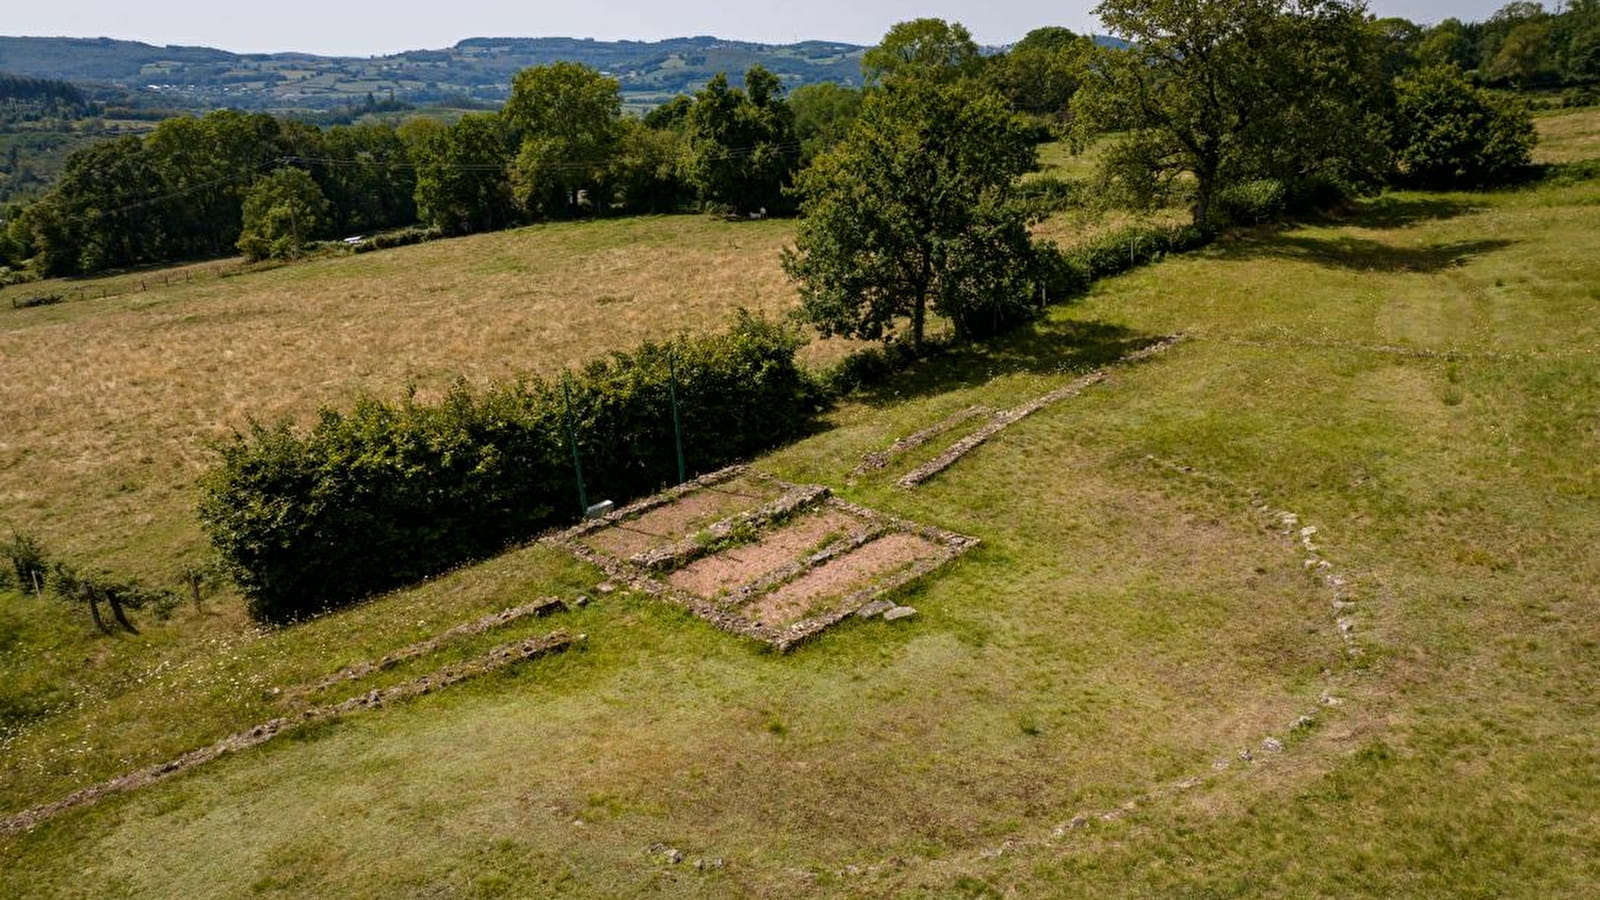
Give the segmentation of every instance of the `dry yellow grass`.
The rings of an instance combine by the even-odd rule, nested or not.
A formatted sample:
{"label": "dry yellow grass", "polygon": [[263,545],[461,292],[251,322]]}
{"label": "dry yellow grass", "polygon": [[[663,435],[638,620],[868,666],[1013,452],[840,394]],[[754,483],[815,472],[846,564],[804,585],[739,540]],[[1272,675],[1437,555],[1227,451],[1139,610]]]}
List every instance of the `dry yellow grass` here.
{"label": "dry yellow grass", "polygon": [[[357,256],[327,259],[221,278],[200,266],[190,281],[155,271],[94,281],[23,286],[0,294],[0,357],[6,360],[6,377],[0,380],[0,525],[35,531],[54,551],[148,576],[166,576],[203,545],[193,513],[193,480],[211,461],[205,444],[250,419],[308,418],[320,404],[345,405],[362,393],[394,397],[410,382],[431,393],[459,376],[477,383],[554,371],[651,338],[718,327],[738,305],[775,314],[795,305],[795,293],[779,267],[779,249],[792,238],[791,222],[727,223],[701,217],[661,217],[537,227]],[[136,292],[17,311],[8,298],[25,293],[128,289]]]}
{"label": "dry yellow grass", "polygon": [[1534,162],[1544,164],[1561,163],[1600,158],[1600,106],[1565,111],[1537,117],[1533,120],[1539,137],[1533,154]]}

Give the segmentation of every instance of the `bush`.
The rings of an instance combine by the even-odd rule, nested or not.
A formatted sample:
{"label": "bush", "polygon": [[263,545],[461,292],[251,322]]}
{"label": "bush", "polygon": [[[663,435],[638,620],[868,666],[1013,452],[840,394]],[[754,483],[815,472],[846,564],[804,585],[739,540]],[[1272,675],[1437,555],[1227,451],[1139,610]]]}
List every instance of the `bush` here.
{"label": "bush", "polygon": [[11,540],[0,547],[0,551],[8,557],[19,588],[25,591],[33,589],[36,585],[42,587],[48,579],[50,565],[48,557],[40,543],[29,534],[13,532]]}
{"label": "bush", "polygon": [[1453,67],[1432,67],[1395,82],[1396,100],[1391,145],[1397,182],[1427,189],[1450,189],[1482,187],[1508,183],[1528,171],[1536,135],[1525,104],[1513,97],[1497,97],[1472,84]]}
{"label": "bush", "polygon": [[[823,372],[818,379],[823,390],[831,397],[844,397],[855,391],[884,381],[908,367],[919,358],[916,350],[906,341],[894,341],[884,344],[875,344],[857,349]],[[929,350],[934,341],[924,341],[924,351]]]}
{"label": "bush", "polygon": [[1560,94],[1560,108],[1582,108],[1595,105],[1600,102],[1600,93],[1591,87],[1577,86],[1579,87],[1569,87]]}
{"label": "bush", "polygon": [[1066,179],[1055,176],[1041,175],[1018,181],[1015,191],[1016,200],[1031,214],[1044,215],[1069,208],[1077,204],[1085,186],[1085,182]]}
{"label": "bush", "polygon": [[1211,236],[1198,226],[1190,225],[1155,226],[1131,225],[1111,232],[1095,240],[1073,248],[1067,254],[1071,265],[1077,272],[1081,272],[1086,284],[1095,280],[1124,272],[1172,252],[1181,252],[1202,246],[1209,242]]}
{"label": "bush", "polygon": [[1257,179],[1228,186],[1218,191],[1215,199],[1217,211],[1224,223],[1239,225],[1256,225],[1278,220],[1285,213],[1286,193],[1283,183],[1274,179]]}
{"label": "bush", "polygon": [[669,372],[675,368],[687,464],[703,472],[791,439],[807,428],[817,393],[793,360],[799,341],[790,330],[743,314],[727,333],[649,345],[593,363],[565,383],[529,380],[476,392],[459,384],[439,403],[363,401],[347,414],[326,409],[310,432],[298,433],[287,424],[254,427],[221,446],[222,462],[204,477],[200,519],[259,619],[278,622],[303,617],[438,573],[580,517],[567,428],[575,435],[591,500],[635,498],[676,480]]}
{"label": "bush", "polygon": [[442,231],[432,227],[412,226],[406,228],[379,233],[354,244],[353,248],[356,253],[361,253],[416,244],[437,239],[443,236]]}

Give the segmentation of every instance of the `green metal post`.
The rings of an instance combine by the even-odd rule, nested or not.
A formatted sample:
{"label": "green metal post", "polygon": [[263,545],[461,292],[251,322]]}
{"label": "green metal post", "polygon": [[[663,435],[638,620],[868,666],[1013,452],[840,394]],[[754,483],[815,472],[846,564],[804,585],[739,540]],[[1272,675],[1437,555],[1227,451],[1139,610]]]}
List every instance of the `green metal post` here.
{"label": "green metal post", "polygon": [[676,390],[675,350],[669,350],[669,392],[672,410],[678,479],[680,485],[687,480],[680,414]]}
{"label": "green metal post", "polygon": [[570,390],[570,381],[564,375],[563,380],[563,387],[566,407],[564,416],[577,482],[578,495],[580,502],[580,510],[582,515],[587,516],[589,507],[587,500],[585,484],[581,466],[581,461],[572,416],[572,402]]}

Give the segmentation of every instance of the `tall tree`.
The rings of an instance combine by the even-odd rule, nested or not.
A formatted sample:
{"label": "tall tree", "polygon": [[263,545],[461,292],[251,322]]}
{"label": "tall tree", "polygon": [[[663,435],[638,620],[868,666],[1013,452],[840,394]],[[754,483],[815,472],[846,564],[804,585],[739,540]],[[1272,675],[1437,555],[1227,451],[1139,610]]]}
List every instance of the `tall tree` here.
{"label": "tall tree", "polygon": [[602,211],[609,206],[609,198],[602,198],[605,178],[620,135],[621,101],[619,83],[584,65],[569,61],[525,69],[517,74],[503,114],[518,153],[511,170],[517,199],[527,214],[548,217],[568,216],[577,212],[579,191],[589,195],[595,208]]}
{"label": "tall tree", "polygon": [[966,28],[961,23],[950,23],[938,18],[919,18],[894,25],[878,45],[865,52],[862,61],[863,74],[870,85],[902,78],[930,79],[948,81],[975,75],[983,63],[979,49]]}
{"label": "tall tree", "polygon": [[794,114],[794,129],[796,138],[801,142],[802,166],[822,151],[834,145],[846,134],[858,115],[863,96],[861,90],[826,82],[799,87],[789,94],[788,102]]}
{"label": "tall tree", "polygon": [[960,334],[974,335],[994,330],[1022,316],[1030,306],[1032,257],[1025,215],[1008,201],[1016,179],[1037,162],[1026,129],[998,95],[967,85],[904,78],[868,94],[854,128],[839,145],[820,156],[799,178],[802,217],[794,249],[783,256],[784,269],[800,286],[803,315],[824,334],[889,341],[902,326],[909,326],[911,345],[921,349],[929,311],[950,317]]}
{"label": "tall tree", "polygon": [[1093,51],[1093,41],[1062,27],[1046,27],[1032,30],[1005,53],[989,60],[984,68],[984,79],[1006,97],[1018,112],[1053,119],[1064,119],[1069,103],[1079,84],[1087,55]]}
{"label": "tall tree", "polygon": [[1383,85],[1378,54],[1361,5],[1343,0],[1104,0],[1096,10],[1106,28],[1129,43],[1125,50],[1104,50],[1089,68],[1090,76],[1073,100],[1080,140],[1103,128],[1125,132],[1108,161],[1124,170],[1108,174],[1162,179],[1169,185],[1178,174],[1190,174],[1194,183],[1193,216],[1197,226],[1213,227],[1219,189],[1252,178],[1277,178],[1293,191],[1298,183],[1330,183],[1358,188],[1379,172],[1383,145],[1379,123]]}
{"label": "tall tree", "polygon": [[763,209],[776,210],[784,204],[784,191],[796,167],[800,148],[794,134],[793,112],[786,101],[780,79],[762,66],[754,66],[744,74],[745,89],[730,87],[724,74],[718,74],[697,95],[688,115],[687,131],[690,141],[689,176],[707,202],[743,214]]}
{"label": "tall tree", "polygon": [[245,198],[239,248],[249,260],[294,258],[301,255],[312,241],[323,236],[331,223],[327,201],[314,179],[304,170],[297,168],[282,168],[258,180]]}
{"label": "tall tree", "polygon": [[417,220],[414,193],[416,180],[407,148],[395,129],[375,122],[351,126],[340,126],[331,129],[324,135],[328,160],[323,168],[322,187],[329,200],[335,229],[342,232],[361,232],[408,225]]}
{"label": "tall tree", "polygon": [[413,128],[410,146],[417,168],[415,201],[420,219],[448,234],[459,235],[505,227],[513,218],[514,204],[507,172],[510,161],[509,140],[499,114],[470,114],[445,129]]}

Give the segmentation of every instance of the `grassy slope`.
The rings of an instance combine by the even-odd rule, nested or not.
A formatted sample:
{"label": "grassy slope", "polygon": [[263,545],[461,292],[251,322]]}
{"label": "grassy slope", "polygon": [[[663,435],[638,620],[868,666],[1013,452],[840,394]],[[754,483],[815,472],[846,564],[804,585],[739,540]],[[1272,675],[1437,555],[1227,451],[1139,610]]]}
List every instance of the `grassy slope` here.
{"label": "grassy slope", "polygon": [[[774,657],[638,597],[611,598],[560,623],[591,634],[588,650],[256,751],[0,843],[0,893],[153,895],[764,895],[957,896],[1061,894],[1581,896],[1599,879],[1595,734],[1600,520],[1600,374],[1596,374],[1600,185],[1483,196],[1391,196],[1352,222],[1258,234],[1102,284],[1088,300],[997,346],[930,363],[884,395],[841,409],[829,430],[763,462],[784,476],[841,485],[860,453],[972,403],[1016,403],[1139,336],[1185,330],[1196,339],[1024,423],[914,494],[872,479],[846,493],[869,504],[981,536],[985,546],[909,598],[923,615],[898,627],[853,623],[789,657]],[[290,633],[234,637],[243,659],[267,659],[268,677],[233,688],[208,676],[130,685],[8,742],[7,809],[112,772],[138,742],[101,729],[179,746],[261,711],[260,687],[306,677],[544,588],[575,590],[583,573],[533,548]],[[1295,550],[1259,527],[1238,497],[1148,465],[1154,453],[1251,485],[1318,526],[1327,555],[1357,577],[1364,662],[1341,663],[1324,593],[1302,574]],[[1328,686],[1344,699],[1280,756],[1214,774],[1209,763],[1278,734]],[[1189,775],[1203,784],[1051,840],[1052,827]],[[656,840],[729,863],[713,871],[666,866],[643,852]],[[148,723],[172,722],[175,697],[200,724],[170,741]],[[1455,351],[1454,358],[1408,355],[1392,347]],[[994,855],[1006,839],[1036,842]]]}
{"label": "grassy slope", "polygon": [[[1256,236],[1115,281],[1035,332],[928,366],[895,392],[839,411],[834,429],[767,462],[783,473],[838,485],[859,454],[973,402],[1014,403],[1142,335],[1183,328],[1199,339],[1015,430],[914,495],[865,482],[856,498],[983,536],[985,547],[913,599],[925,615],[903,631],[855,624],[788,659],[775,659],[633,597],[611,600],[558,623],[593,635],[588,651],[317,732],[0,843],[0,893],[512,894],[736,893],[970,896],[1016,888],[1028,893],[1581,895],[1595,872],[1595,645],[1596,431],[1594,186],[1499,195],[1390,198],[1350,224]],[[58,709],[1,742],[0,811],[12,811],[142,763],[155,762],[281,711],[263,690],[304,681],[539,592],[578,590],[593,575],[543,550],[526,550],[296,630],[249,633],[228,601],[132,640],[97,640],[51,605],[0,595],[0,709]],[[1158,453],[1255,485],[1323,527],[1328,554],[1358,576],[1367,667],[1339,666],[1324,596],[1297,574],[1298,555],[1258,528],[1237,497],[1148,467],[1143,454]],[[325,279],[400,307],[428,268],[395,253],[370,257],[389,278],[374,285],[329,262],[222,281],[173,303],[243,303],[267,290],[293,336],[299,316],[353,314]],[[1347,701],[1283,756],[1052,842],[1051,826],[1190,774],[1281,727],[1322,690],[1326,664]],[[670,235],[641,222],[523,233],[444,245],[462,272],[525,264],[528,241],[587,259],[686,237],[692,250],[719,246],[691,220],[668,220]],[[98,311],[137,324],[137,302],[19,312],[37,335],[97,328]],[[557,623],[526,623],[360,685],[362,691]],[[642,852],[655,839],[730,862],[706,876],[660,866]],[[128,522],[89,497],[78,508],[86,546],[109,547]],[[467,318],[518,323],[465,273],[441,293],[476,297]],[[565,281],[553,265],[530,279],[539,291],[599,299],[613,282]],[[264,361],[290,372],[297,343],[261,328]],[[1454,360],[1395,354],[1385,346],[1457,349]],[[365,353],[375,391],[389,388],[383,354]],[[1011,838],[1046,841],[993,858],[984,852]],[[201,323],[164,320],[169,338]],[[390,338],[374,316],[360,333]]]}

